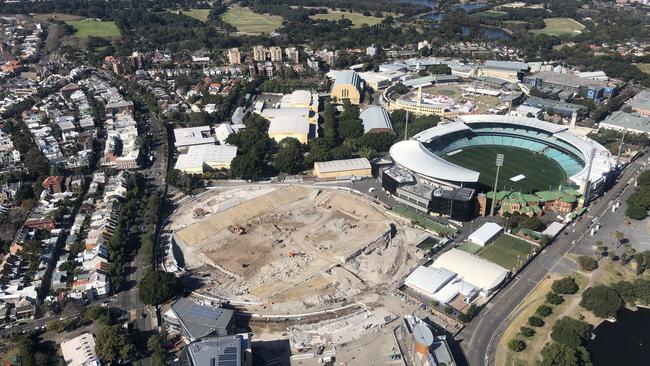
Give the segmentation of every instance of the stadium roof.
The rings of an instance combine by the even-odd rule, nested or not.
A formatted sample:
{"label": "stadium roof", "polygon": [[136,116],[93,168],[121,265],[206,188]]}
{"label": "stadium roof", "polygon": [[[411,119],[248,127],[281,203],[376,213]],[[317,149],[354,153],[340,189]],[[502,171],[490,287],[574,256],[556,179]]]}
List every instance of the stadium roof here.
{"label": "stadium roof", "polygon": [[532,118],[515,116],[491,115],[464,115],[458,117],[458,120],[467,124],[480,123],[492,123],[513,124],[541,130],[551,133],[555,133],[566,130],[566,126],[559,125]]}
{"label": "stadium roof", "polygon": [[370,106],[360,113],[360,117],[363,122],[364,132],[369,132],[374,129],[383,129],[392,130],[392,126],[389,114],[383,107],[379,106]]}
{"label": "stadium roof", "polygon": [[214,144],[216,140],[212,136],[210,126],[201,126],[185,128],[180,128],[174,129],[175,143],[175,147],[205,144]]}
{"label": "stadium roof", "polygon": [[507,277],[509,273],[508,270],[496,264],[461,250],[454,248],[442,254],[436,259],[432,265],[435,268],[444,268],[450,271],[454,272],[466,282],[478,288],[485,290],[490,290],[495,288],[501,284]]}
{"label": "stadium roof", "polygon": [[[591,175],[588,179],[593,183],[601,182],[605,174],[613,169],[614,161],[610,152],[604,147],[591,139],[578,136],[569,131],[567,126],[557,125],[532,118],[517,116],[489,115],[465,115],[457,117],[457,122],[440,125],[421,132],[414,136],[414,141],[402,141],[393,145],[390,150],[391,157],[401,166],[426,177],[447,181],[462,182],[477,182],[479,173],[448,162],[430,151],[417,142],[428,143],[439,137],[449,134],[474,128],[476,124],[486,123],[510,127],[532,129],[546,132],[548,136],[548,143],[552,145],[555,141],[572,146],[586,163],[592,157],[592,150],[595,151]],[[583,167],[579,172],[569,178],[574,182],[580,185],[586,174],[587,168]]]}
{"label": "stadium roof", "polygon": [[193,302],[185,298],[181,298],[174,303],[171,307],[178,318],[187,335],[193,340],[214,334],[225,335],[230,327],[234,316],[234,310],[200,305]]}
{"label": "stadium roof", "polygon": [[468,131],[471,129],[465,123],[461,122],[454,122],[434,127],[435,128],[428,129],[419,133],[413,137],[416,140],[423,142],[431,142],[434,138],[448,134],[461,131]]}
{"label": "stadium roof", "polygon": [[500,233],[503,229],[501,226],[495,223],[486,223],[469,235],[468,240],[474,243],[479,245],[484,246],[493,238]]}
{"label": "stadium roof", "polygon": [[458,182],[478,182],[479,173],[462,167],[449,162],[436,155],[427,149],[420,141],[413,140],[401,141],[391,146],[389,153],[396,163],[403,167],[429,178]]}
{"label": "stadium roof", "polygon": [[349,159],[337,160],[322,162],[318,162],[314,163],[315,169],[317,168],[319,172],[323,173],[354,170],[369,169],[371,168],[370,162],[365,158],[356,158],[354,159]]}

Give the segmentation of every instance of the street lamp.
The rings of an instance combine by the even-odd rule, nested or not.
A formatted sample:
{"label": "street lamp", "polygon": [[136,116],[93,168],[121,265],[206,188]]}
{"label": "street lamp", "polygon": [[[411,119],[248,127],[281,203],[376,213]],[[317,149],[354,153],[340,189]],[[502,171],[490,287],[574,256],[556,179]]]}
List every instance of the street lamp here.
{"label": "street lamp", "polygon": [[502,154],[497,154],[496,156],[496,160],[495,164],[497,168],[494,187],[493,190],[493,199],[491,205],[490,216],[494,216],[495,203],[496,199],[497,188],[499,173],[500,167],[503,166],[504,159],[504,155]]}

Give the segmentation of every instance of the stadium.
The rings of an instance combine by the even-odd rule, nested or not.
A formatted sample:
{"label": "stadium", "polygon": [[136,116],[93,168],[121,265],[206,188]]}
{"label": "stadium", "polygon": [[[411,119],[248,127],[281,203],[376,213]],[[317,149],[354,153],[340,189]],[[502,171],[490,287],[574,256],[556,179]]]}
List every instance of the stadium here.
{"label": "stadium", "polygon": [[451,188],[470,187],[480,192],[489,191],[493,187],[497,169],[495,163],[496,154],[504,154],[504,163],[500,170],[498,188],[526,193],[554,189],[561,185],[578,186],[582,192],[590,181],[592,193],[602,187],[615,165],[615,160],[607,149],[594,141],[574,135],[567,127],[525,117],[494,115],[465,115],[457,117],[456,121],[423,131],[410,140],[397,142],[390,148],[390,155],[396,164],[416,174],[419,178],[434,185]]}

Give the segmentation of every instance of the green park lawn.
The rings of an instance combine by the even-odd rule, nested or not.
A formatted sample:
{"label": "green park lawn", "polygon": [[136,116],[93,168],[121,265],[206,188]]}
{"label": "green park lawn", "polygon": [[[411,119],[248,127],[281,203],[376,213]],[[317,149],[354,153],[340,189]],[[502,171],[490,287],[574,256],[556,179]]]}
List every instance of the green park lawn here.
{"label": "green park lawn", "polygon": [[570,18],[544,18],[545,28],[533,30],[532,32],[538,34],[546,34],[552,36],[575,35],[581,32],[585,27],[584,25]]}
{"label": "green park lawn", "polygon": [[328,10],[328,12],[324,14],[317,14],[310,17],[313,19],[321,19],[333,21],[337,21],[343,18],[349,19],[353,24],[354,27],[359,27],[365,24],[372,26],[380,23],[383,19],[383,18],[371,16],[366,16],[360,13],[356,13],[344,12],[340,11]]}
{"label": "green park lawn", "polygon": [[647,74],[650,74],[650,63],[639,63],[634,65],[643,72]]}
{"label": "green park lawn", "polygon": [[187,11],[180,11],[181,14],[191,17],[200,21],[205,22],[208,20],[209,12],[210,14],[210,9],[191,9]]}
{"label": "green park lawn", "polygon": [[518,270],[521,265],[526,262],[527,256],[533,252],[533,246],[524,240],[503,233],[499,238],[485,246],[485,247],[477,252],[477,255],[483,258],[491,261],[511,271],[515,268]]}
{"label": "green park lawn", "polygon": [[101,21],[89,19],[84,19],[80,20],[76,20],[66,21],[66,23],[72,26],[75,30],[75,35],[79,38],[84,39],[93,36],[93,37],[114,38],[119,38],[121,34],[115,23],[112,21]]}
{"label": "green park lawn", "polygon": [[282,17],[268,14],[259,14],[254,12],[248,8],[237,5],[230,7],[228,11],[222,15],[222,20],[234,26],[239,32],[249,34],[254,34],[271,33],[277,30],[281,26],[283,19]]}

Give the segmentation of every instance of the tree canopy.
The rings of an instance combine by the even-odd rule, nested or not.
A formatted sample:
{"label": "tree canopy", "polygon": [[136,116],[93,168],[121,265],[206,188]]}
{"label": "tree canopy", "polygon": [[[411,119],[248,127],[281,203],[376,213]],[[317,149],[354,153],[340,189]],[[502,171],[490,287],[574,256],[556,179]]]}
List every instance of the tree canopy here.
{"label": "tree canopy", "polygon": [[139,297],[142,302],[149,305],[160,305],[173,297],[180,292],[180,281],[171,273],[154,270],[147,270],[144,275],[139,285]]}
{"label": "tree canopy", "polygon": [[574,279],[570,277],[566,277],[566,278],[555,280],[552,285],[552,290],[559,294],[575,294],[579,289]]}
{"label": "tree canopy", "polygon": [[584,291],[580,305],[584,308],[593,312],[597,316],[603,318],[609,318],[615,316],[622,305],[622,300],[618,293],[613,288],[603,285],[599,285],[587,289]]}
{"label": "tree canopy", "polygon": [[566,344],[573,347],[580,347],[586,340],[590,339],[593,328],[589,323],[564,316],[562,319],[557,320],[553,327],[551,338],[557,342]]}

